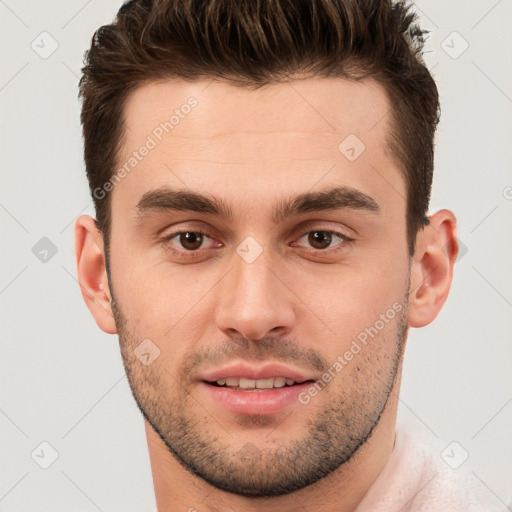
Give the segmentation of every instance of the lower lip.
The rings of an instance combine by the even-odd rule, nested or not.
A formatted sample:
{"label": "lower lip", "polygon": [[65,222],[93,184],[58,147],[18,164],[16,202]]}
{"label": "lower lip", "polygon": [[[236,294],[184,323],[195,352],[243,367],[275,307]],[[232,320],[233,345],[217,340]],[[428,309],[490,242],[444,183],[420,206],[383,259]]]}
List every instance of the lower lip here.
{"label": "lower lip", "polygon": [[311,382],[282,387],[265,390],[260,390],[242,391],[213,385],[203,382],[202,384],[210,395],[213,398],[225,408],[229,410],[237,413],[253,415],[268,415],[276,413],[293,404],[298,402],[298,396],[310,386]]}

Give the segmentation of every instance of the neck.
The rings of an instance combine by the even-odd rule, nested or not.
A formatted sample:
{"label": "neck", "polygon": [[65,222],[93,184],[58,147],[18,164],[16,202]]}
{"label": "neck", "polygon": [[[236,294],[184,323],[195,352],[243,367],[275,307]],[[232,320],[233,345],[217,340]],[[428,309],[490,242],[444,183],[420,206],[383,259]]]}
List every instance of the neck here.
{"label": "neck", "polygon": [[395,437],[396,412],[398,404],[398,390],[400,378],[398,375],[388,401],[378,423],[367,440],[354,454],[351,459],[327,476],[307,487],[284,496],[265,498],[253,498],[236,495],[217,489],[185,469],[175,458],[147,421],[145,425],[158,512],[171,512],[179,510],[191,512],[255,512],[263,509],[267,512],[296,512],[299,503],[303,510],[353,512],[385,466],[392,452]]}

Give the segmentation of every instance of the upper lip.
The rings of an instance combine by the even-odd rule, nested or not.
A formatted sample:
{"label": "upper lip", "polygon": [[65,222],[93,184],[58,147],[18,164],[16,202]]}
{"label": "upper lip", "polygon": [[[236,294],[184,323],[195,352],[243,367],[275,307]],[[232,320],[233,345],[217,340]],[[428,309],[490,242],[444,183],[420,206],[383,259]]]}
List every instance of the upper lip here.
{"label": "upper lip", "polygon": [[201,379],[208,382],[215,382],[218,380],[233,377],[241,377],[254,380],[271,378],[272,377],[282,377],[294,380],[297,384],[309,380],[316,380],[314,376],[305,372],[277,363],[266,363],[258,368],[242,362],[237,362],[225,366],[205,373],[201,377]]}

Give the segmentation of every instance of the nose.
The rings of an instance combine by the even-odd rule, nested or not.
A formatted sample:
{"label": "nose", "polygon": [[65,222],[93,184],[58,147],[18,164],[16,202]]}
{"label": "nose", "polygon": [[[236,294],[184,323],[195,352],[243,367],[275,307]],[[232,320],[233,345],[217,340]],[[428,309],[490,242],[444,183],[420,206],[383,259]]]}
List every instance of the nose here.
{"label": "nose", "polygon": [[215,319],[218,328],[231,338],[241,336],[255,341],[266,337],[287,336],[296,322],[297,301],[294,294],[290,289],[282,265],[271,258],[264,252],[254,261],[249,263],[235,253],[232,262],[232,268],[223,280],[217,290],[217,304]]}

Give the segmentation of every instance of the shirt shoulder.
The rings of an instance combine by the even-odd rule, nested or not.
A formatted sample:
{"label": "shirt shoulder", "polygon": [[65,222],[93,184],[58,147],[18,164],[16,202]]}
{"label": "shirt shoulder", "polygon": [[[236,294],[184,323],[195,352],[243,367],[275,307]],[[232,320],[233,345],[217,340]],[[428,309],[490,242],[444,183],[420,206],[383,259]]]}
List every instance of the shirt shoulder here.
{"label": "shirt shoulder", "polygon": [[[460,463],[460,458],[465,454],[457,452],[457,445],[452,446],[453,452],[430,434],[402,425],[397,428],[394,449],[387,464],[358,507],[356,512],[436,512],[444,511],[451,512],[495,512],[503,510],[496,499],[475,475]],[[451,461],[458,457],[456,464]]]}

